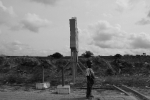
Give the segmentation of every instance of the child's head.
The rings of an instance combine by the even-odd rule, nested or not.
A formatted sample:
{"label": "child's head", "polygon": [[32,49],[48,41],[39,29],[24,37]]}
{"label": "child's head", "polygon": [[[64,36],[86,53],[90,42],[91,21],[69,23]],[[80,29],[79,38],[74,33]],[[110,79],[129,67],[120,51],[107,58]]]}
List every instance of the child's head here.
{"label": "child's head", "polygon": [[93,63],[91,62],[93,61],[89,60],[85,63],[87,63],[87,67],[90,68],[91,68]]}

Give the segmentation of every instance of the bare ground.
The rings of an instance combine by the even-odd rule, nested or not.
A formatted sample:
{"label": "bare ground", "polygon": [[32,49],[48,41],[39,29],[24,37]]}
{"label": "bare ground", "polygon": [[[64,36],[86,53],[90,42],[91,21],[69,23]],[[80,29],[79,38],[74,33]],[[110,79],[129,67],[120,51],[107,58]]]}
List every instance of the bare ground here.
{"label": "bare ground", "polygon": [[[85,89],[71,89],[71,93],[69,94],[58,94],[55,92],[55,88],[57,87],[53,87],[49,89],[41,90],[36,90],[35,87],[23,86],[15,86],[1,85],[0,88],[0,100],[84,100],[86,91]],[[120,91],[112,90],[98,89],[100,90],[93,90],[92,92],[94,96],[100,96],[98,97],[107,96],[121,96],[125,94],[118,92]],[[139,91],[144,94],[148,96],[150,95],[150,89],[136,89]]]}

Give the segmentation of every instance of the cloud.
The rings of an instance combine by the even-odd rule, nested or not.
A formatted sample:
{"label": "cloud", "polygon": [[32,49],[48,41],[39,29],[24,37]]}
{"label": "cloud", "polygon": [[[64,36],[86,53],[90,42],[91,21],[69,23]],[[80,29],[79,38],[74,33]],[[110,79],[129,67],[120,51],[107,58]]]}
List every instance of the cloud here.
{"label": "cloud", "polygon": [[13,7],[8,7],[7,9],[7,7],[3,5],[2,1],[0,1],[0,25],[4,25],[2,24],[8,25],[12,24],[13,20],[13,19],[16,15],[13,9]]}
{"label": "cloud", "polygon": [[[112,26],[109,22],[105,21],[100,21],[94,24],[90,25],[89,26],[89,33],[91,33],[92,37],[92,42],[90,43],[98,46],[102,48],[120,48],[121,46],[122,45],[123,47],[122,43],[120,42],[116,42],[119,41],[121,38],[122,42],[124,40],[122,39],[125,33],[124,31],[121,31],[121,26],[119,25]],[[116,45],[111,45],[114,43]]]}
{"label": "cloud", "polygon": [[131,35],[130,39],[132,40],[131,45],[134,49],[138,49],[136,48],[140,49],[143,48],[141,49],[146,49],[150,48],[150,35],[145,33],[138,33],[140,34],[135,34]]}
{"label": "cloud", "polygon": [[105,17],[112,18],[114,16],[112,14],[106,13],[101,14]]}
{"label": "cloud", "polygon": [[47,5],[55,5],[57,1],[58,2],[60,0],[29,0],[31,1],[44,4]]}
{"label": "cloud", "polygon": [[140,2],[138,1],[143,1],[141,0],[116,0],[117,7],[116,8],[117,11],[122,12],[128,9],[132,9]]}
{"label": "cloud", "polygon": [[23,20],[21,20],[21,24],[22,26],[21,27],[25,29],[27,29],[33,32],[38,32],[40,28],[45,27],[46,27],[51,23],[46,19],[41,19],[38,15],[34,14],[31,14],[29,12]]}
{"label": "cloud", "polygon": [[136,48],[150,48],[150,43],[149,45],[150,41],[145,40],[142,38],[136,38],[132,43],[133,47]]}
{"label": "cloud", "polygon": [[145,18],[142,18],[141,20],[136,23],[136,24],[141,25],[145,25],[150,24],[150,20]]}
{"label": "cloud", "polygon": [[128,8],[129,5],[128,4],[127,0],[117,0],[116,2],[117,6],[116,10],[120,12],[123,12],[124,10],[124,9]]}
{"label": "cloud", "polygon": [[91,37],[92,35],[86,30],[82,30],[79,28],[78,27],[78,32],[79,38],[78,39],[81,44],[87,44],[85,43],[90,44],[92,42]]}
{"label": "cloud", "polygon": [[104,55],[110,55],[118,53],[123,54],[132,54],[141,53],[141,54],[144,52],[150,53],[149,51],[150,45],[150,35],[147,33],[133,33],[127,32],[121,29],[121,25],[118,24],[114,25],[113,25],[107,21],[99,21],[93,24],[90,24],[88,28],[85,30],[81,30],[80,28],[79,35],[79,40],[81,39],[81,41],[79,41],[79,47],[81,53],[82,51],[82,53],[88,50],[89,50],[95,53],[95,54]]}
{"label": "cloud", "polygon": [[1,41],[0,44],[1,49],[0,50],[0,54],[9,55],[18,55],[24,52],[21,51],[29,45],[24,44],[17,40],[18,41],[9,42],[5,41]]}
{"label": "cloud", "polygon": [[18,56],[27,56],[25,55],[34,56],[46,56],[52,53],[53,52],[55,51],[51,50],[42,50],[34,49],[29,45],[21,42],[17,40],[10,42],[4,41],[0,41],[0,55],[3,54],[3,55]]}
{"label": "cloud", "polygon": [[17,40],[9,43],[4,43],[4,47],[9,51],[12,51],[13,52],[22,50],[24,47],[27,47],[27,45],[20,42],[20,41]]}
{"label": "cloud", "polygon": [[24,19],[22,19],[18,18],[18,17],[15,13],[13,9],[13,7],[8,7],[4,6],[2,2],[0,0],[0,25],[6,25],[8,27],[12,30],[16,30],[25,29],[29,30],[33,32],[38,32],[40,28],[45,27],[47,27],[50,23],[47,19],[43,19],[38,16],[39,15],[29,13],[27,14],[26,15]]}
{"label": "cloud", "polygon": [[149,20],[150,16],[150,11],[149,11],[146,17],[141,19],[141,20],[135,23],[135,24],[142,25],[146,25],[150,24],[150,18]]}

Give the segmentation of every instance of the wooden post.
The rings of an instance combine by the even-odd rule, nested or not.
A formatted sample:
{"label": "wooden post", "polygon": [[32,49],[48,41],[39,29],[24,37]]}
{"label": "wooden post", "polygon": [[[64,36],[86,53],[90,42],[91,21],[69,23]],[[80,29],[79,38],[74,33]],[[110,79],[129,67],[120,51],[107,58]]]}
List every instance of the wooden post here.
{"label": "wooden post", "polygon": [[76,72],[75,74],[75,69],[76,65],[75,67],[75,62],[73,62],[73,83],[75,83],[75,80],[76,76],[75,78]]}
{"label": "wooden post", "polygon": [[62,67],[62,86],[64,86],[64,67]]}
{"label": "wooden post", "polygon": [[43,71],[42,75],[43,73],[43,78],[42,82],[44,83],[44,66],[42,66]]}

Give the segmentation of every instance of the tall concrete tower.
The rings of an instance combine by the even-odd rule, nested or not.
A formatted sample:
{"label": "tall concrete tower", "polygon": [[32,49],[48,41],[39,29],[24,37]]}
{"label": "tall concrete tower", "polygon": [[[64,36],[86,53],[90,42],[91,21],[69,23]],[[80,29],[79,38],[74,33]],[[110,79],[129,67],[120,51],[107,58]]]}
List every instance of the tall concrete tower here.
{"label": "tall concrete tower", "polygon": [[70,20],[70,42],[71,56],[72,65],[73,77],[73,83],[75,83],[76,74],[77,72],[76,73],[77,69],[78,57],[78,35],[77,22],[77,18],[76,17],[72,17]]}

